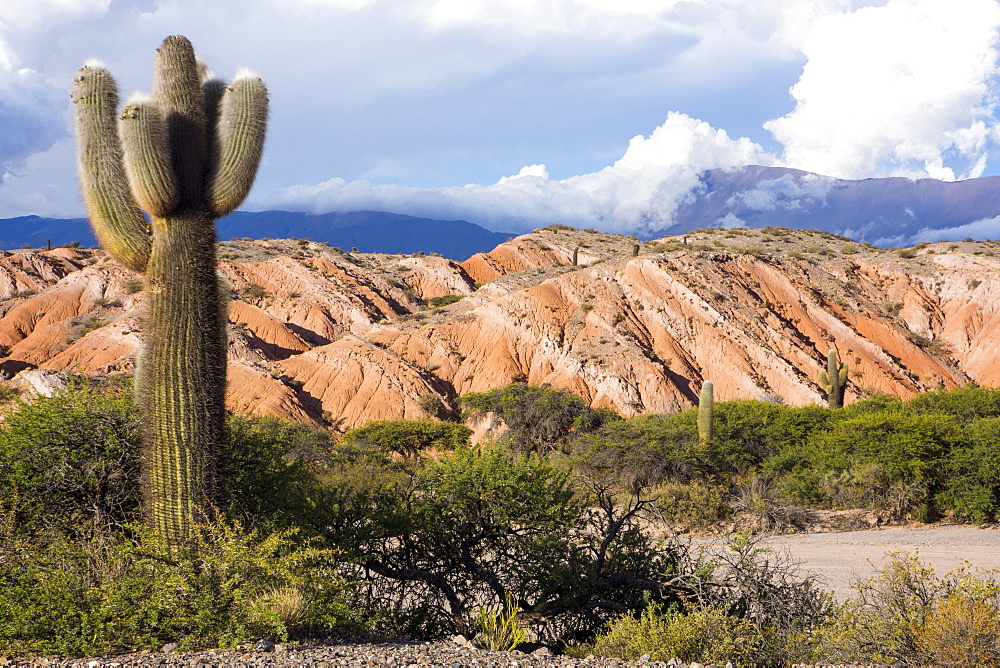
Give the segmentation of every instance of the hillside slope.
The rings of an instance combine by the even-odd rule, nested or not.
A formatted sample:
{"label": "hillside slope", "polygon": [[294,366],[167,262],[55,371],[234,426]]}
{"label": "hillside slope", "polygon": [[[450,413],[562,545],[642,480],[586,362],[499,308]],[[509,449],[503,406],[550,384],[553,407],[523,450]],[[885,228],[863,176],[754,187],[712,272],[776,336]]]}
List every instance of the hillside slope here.
{"label": "hillside slope", "polygon": [[[829,234],[779,230],[714,230],[640,244],[635,238],[550,227],[516,238],[460,264],[442,257],[347,253],[306,241],[236,241],[222,244],[220,270],[231,288],[229,407],[311,421],[343,430],[376,418],[425,417],[420,397],[434,393],[443,399],[442,417],[455,411],[455,397],[518,380],[572,389],[594,406],[610,406],[624,415],[677,410],[692,405],[704,380],[714,380],[716,400],[753,398],[799,405],[825,401],[816,379],[831,347],[851,366],[848,401],[880,392],[906,397],[923,390],[974,382],[1000,387],[1000,372],[993,362],[1000,333],[1000,262],[993,243],[935,244],[904,253],[876,250]],[[8,376],[31,367],[85,373],[129,372],[142,337],[139,323],[143,294],[135,276],[97,251],[81,249],[0,253],[0,368]]]}

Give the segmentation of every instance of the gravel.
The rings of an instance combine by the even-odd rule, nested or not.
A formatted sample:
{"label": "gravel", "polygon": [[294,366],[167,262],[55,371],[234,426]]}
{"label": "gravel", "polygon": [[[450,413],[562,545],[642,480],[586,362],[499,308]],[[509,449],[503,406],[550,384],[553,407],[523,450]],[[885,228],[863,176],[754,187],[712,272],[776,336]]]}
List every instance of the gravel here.
{"label": "gravel", "polygon": [[256,651],[252,645],[240,650],[193,652],[145,652],[133,654],[80,659],[38,659],[23,663],[0,657],[0,666],[40,666],[76,668],[122,668],[143,666],[200,667],[206,668],[228,666],[266,667],[307,666],[318,668],[339,666],[475,668],[511,667],[524,668],[567,668],[575,666],[594,668],[618,666],[668,666],[665,662],[635,661],[598,657],[579,659],[557,656],[485,651],[447,641],[435,643],[420,642],[346,643],[331,640],[289,645],[276,644],[267,651]]}

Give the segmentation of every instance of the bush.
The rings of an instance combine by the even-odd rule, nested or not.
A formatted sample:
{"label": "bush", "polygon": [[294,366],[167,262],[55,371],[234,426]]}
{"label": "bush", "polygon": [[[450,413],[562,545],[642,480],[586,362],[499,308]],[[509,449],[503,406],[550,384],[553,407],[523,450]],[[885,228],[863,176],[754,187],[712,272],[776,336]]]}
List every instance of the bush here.
{"label": "bush", "polygon": [[443,307],[455,303],[463,298],[463,295],[453,294],[446,294],[446,295],[434,297],[428,300],[428,304],[433,307]]}
{"label": "bush", "polygon": [[715,524],[730,519],[732,512],[727,500],[727,489],[722,486],[698,482],[684,483],[666,482],[650,489],[649,494],[655,501],[655,505],[664,522],[675,525],[700,526]]}
{"label": "bush", "polygon": [[613,411],[602,409],[592,410],[581,398],[566,391],[518,383],[513,383],[503,387],[481,393],[471,393],[463,396],[458,400],[465,411],[464,419],[477,421],[492,413],[499,417],[508,429],[502,439],[513,449],[519,451],[545,453],[563,448],[573,433],[584,433],[594,431],[606,423],[619,419]]}
{"label": "bush", "polygon": [[139,418],[131,399],[130,384],[119,379],[99,386],[76,377],[65,390],[50,398],[40,397],[28,403],[22,401],[0,426],[0,534],[27,536],[55,530],[79,537],[95,535],[138,519],[141,496],[139,490]]}
{"label": "bush", "polygon": [[373,446],[386,453],[395,453],[408,458],[416,457],[421,451],[433,448],[444,450],[452,450],[463,445],[468,445],[472,430],[462,424],[425,420],[381,420],[370,422],[363,426],[348,430],[343,437],[343,443],[358,446]]}
{"label": "bush", "polygon": [[611,503],[599,512],[576,496],[572,475],[535,455],[515,454],[499,446],[478,450],[466,448],[412,466],[405,477],[385,478],[377,489],[365,488],[366,479],[352,476],[347,485],[362,484],[345,508],[358,504],[353,516],[361,525],[353,527],[351,553],[371,580],[371,608],[384,610],[392,625],[387,631],[429,637],[458,633],[472,637],[477,609],[503,607],[509,594],[519,604],[518,620],[532,623],[537,633],[554,642],[593,632],[611,615],[643,606],[643,591],[661,591],[660,574],[671,572],[674,555],[670,548],[657,549],[635,524],[634,514],[622,516]]}
{"label": "bush", "polygon": [[687,663],[697,662],[722,665],[731,662],[741,665],[756,665],[762,646],[761,640],[750,623],[745,620],[729,616],[716,607],[704,607],[685,613],[673,608],[665,611],[653,603],[635,617],[626,614],[612,621],[606,633],[599,636],[594,644],[573,652],[577,654],[590,653],[629,660],[637,660],[644,655],[650,656],[648,660],[665,662],[675,658]]}
{"label": "bush", "polygon": [[[167,642],[178,642],[182,648],[230,647],[261,636],[281,640],[308,632],[355,633],[361,627],[345,602],[344,583],[337,575],[330,552],[300,545],[289,531],[260,535],[245,532],[238,524],[224,524],[207,528],[192,549],[177,553],[140,527],[133,527],[137,539],[119,537],[79,541],[59,540],[45,544],[8,540],[0,544],[0,557],[7,566],[0,575],[0,652],[20,656],[41,655],[79,656],[157,648]],[[285,604],[290,598],[300,602],[293,609]]]}
{"label": "bush", "polygon": [[1000,656],[1000,571],[973,573],[963,568],[939,577],[914,554],[894,553],[889,561],[875,576],[859,580],[853,586],[858,595],[846,602],[831,623],[819,629],[816,635],[815,657],[826,661],[853,663],[902,663],[916,665],[996,665]]}

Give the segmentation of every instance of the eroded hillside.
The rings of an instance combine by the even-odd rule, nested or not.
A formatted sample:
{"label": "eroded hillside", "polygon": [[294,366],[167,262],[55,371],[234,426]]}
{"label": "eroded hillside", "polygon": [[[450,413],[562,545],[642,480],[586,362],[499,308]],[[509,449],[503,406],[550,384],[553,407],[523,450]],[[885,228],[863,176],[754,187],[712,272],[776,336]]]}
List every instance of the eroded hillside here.
{"label": "eroded hillside", "polygon": [[[222,243],[220,270],[231,292],[229,405],[235,410],[274,414],[344,429],[375,419],[425,417],[428,393],[441,397],[441,417],[455,410],[455,397],[519,380],[571,389],[595,406],[610,406],[624,415],[678,410],[692,404],[704,380],[714,380],[716,400],[754,398],[801,405],[825,400],[817,378],[831,347],[851,366],[847,401],[880,392],[906,397],[923,390],[974,382],[1000,387],[1000,373],[991,362],[997,348],[1000,262],[992,242],[939,243],[905,251],[878,250],[826,233],[780,230],[711,230],[644,243],[628,237],[554,227],[519,237],[459,264],[437,256],[404,256],[348,252],[303,240],[234,241]],[[137,277],[96,250],[60,248],[52,251],[0,252],[0,368],[8,376],[33,367],[81,373],[129,372],[141,340],[142,286]]]}

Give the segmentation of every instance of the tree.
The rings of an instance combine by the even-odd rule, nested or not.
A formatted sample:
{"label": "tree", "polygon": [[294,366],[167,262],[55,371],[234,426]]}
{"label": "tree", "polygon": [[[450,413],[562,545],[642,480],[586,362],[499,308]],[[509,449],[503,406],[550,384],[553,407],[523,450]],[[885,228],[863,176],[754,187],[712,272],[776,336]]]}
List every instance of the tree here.
{"label": "tree", "polygon": [[125,266],[144,275],[147,296],[144,347],[137,361],[137,384],[143,423],[144,512],[149,525],[175,547],[189,540],[194,522],[209,517],[218,461],[224,442],[227,304],[217,276],[215,220],[237,208],[250,190],[260,161],[265,133],[268,100],[264,83],[246,70],[227,86],[198,62],[188,39],[172,35],[158,49],[153,77],[153,95],[130,98],[119,117],[117,86],[109,71],[97,63],[86,64],[74,81],[79,171],[84,199],[95,232],[108,252]]}

